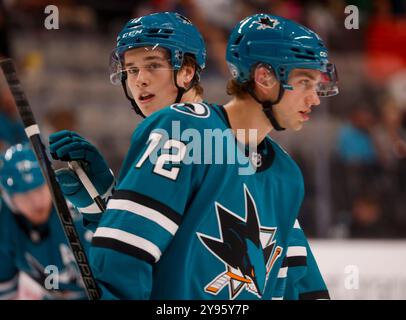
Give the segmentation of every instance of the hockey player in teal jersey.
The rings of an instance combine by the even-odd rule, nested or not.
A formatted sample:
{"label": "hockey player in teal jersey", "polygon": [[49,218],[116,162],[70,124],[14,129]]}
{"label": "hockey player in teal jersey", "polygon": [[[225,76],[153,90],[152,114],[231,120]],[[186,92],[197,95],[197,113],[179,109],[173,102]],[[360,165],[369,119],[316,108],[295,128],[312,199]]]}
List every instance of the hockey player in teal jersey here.
{"label": "hockey player in teal jersey", "polygon": [[[177,13],[163,12],[132,19],[128,21],[117,37],[117,45],[110,57],[111,80],[113,84],[122,85],[125,94],[137,114],[145,117],[162,108],[175,102],[201,102],[203,89],[199,84],[201,71],[205,68],[206,54],[205,44],[201,35],[195,26],[187,18]],[[75,132],[63,131],[51,135],[49,140],[51,152],[55,159],[82,161],[85,171],[104,200],[111,195],[115,180],[106,162],[98,150],[90,143]],[[90,197],[81,182],[71,170],[67,169],[57,171],[57,177],[65,196],[83,213],[86,227],[94,231],[100,218],[100,210]]]}
{"label": "hockey player in teal jersey", "polygon": [[[228,92],[236,97],[226,106],[230,118],[234,118],[235,126],[244,125],[244,114],[240,111],[247,110],[246,105],[262,106],[262,110],[271,124],[273,129],[280,131],[287,129],[300,130],[309,117],[312,107],[320,104],[319,97],[325,97],[332,96],[338,93],[336,67],[328,61],[328,52],[319,36],[310,30],[292,22],[275,16],[267,15],[255,15],[245,19],[235,28],[230,37],[227,50],[227,61],[234,79],[228,83]],[[326,287],[303,231],[296,220],[289,239],[289,244],[273,295],[273,299],[325,299],[329,297]]]}
{"label": "hockey player in teal jersey", "polygon": [[[24,272],[43,288],[43,299],[85,299],[86,295],[78,268],[68,244],[56,213],[52,205],[51,195],[40,170],[39,166],[31,149],[25,145],[19,144],[9,148],[1,158],[0,163],[0,186],[2,198],[0,204],[0,300],[17,298],[20,271]],[[75,214],[75,223],[83,245],[87,249],[90,243],[91,233],[83,228],[79,215]]]}
{"label": "hockey player in teal jersey", "polygon": [[[265,135],[273,128],[300,129],[312,106],[319,103],[318,95],[330,95],[336,92],[333,66],[328,63],[327,50],[317,35],[303,27],[283,18],[267,15],[256,15],[246,19],[236,26],[229,42],[227,59],[235,79],[229,90],[236,97],[224,106],[201,104],[180,104],[151,115],[135,131],[130,149],[121,171],[116,190],[100,223],[93,240],[90,259],[96,277],[103,292],[103,298],[152,299],[267,299],[328,298],[327,291],[296,218],[303,196],[303,183],[300,170],[291,158],[273,141]],[[225,146],[206,151],[223,152],[222,162],[217,164],[188,162],[192,132],[184,133],[191,127],[203,136],[206,130],[220,130],[229,140]],[[233,132],[239,129],[256,129],[258,134],[254,142],[259,149],[246,158],[244,145],[251,141],[242,140],[235,144]],[[246,159],[254,174],[240,174],[247,168],[239,163],[230,164],[226,161],[236,153]],[[236,45],[241,45],[234,57],[241,57],[241,61],[233,61],[230,54]],[[282,48],[278,51],[266,52],[266,45],[272,48],[275,43]],[[204,151],[204,144],[194,143]],[[309,56],[300,54],[301,49]]]}
{"label": "hockey player in teal jersey", "polygon": [[[304,194],[303,179],[299,168],[286,152],[266,135],[273,129],[299,130],[308,118],[312,107],[320,103],[319,96],[328,96],[338,93],[334,65],[329,63],[327,49],[320,38],[312,31],[287,19],[271,15],[261,14],[247,17],[235,27],[229,40],[227,51],[227,59],[234,78],[229,85],[229,92],[235,97],[224,106],[208,105],[203,103],[177,104],[150,115],[135,131],[113,195],[94,235],[90,252],[90,262],[105,299],[269,299],[328,298],[327,290],[303,233],[296,220]],[[226,144],[210,146],[192,137],[204,137],[210,130],[224,133]],[[223,151],[220,161],[213,164],[205,158],[209,152],[216,155]],[[238,135],[237,129],[257,131],[256,137]],[[206,161],[188,161],[200,153]],[[257,147],[256,153],[244,147],[254,143]],[[235,155],[248,161],[231,162]],[[242,174],[247,167],[253,169]]]}

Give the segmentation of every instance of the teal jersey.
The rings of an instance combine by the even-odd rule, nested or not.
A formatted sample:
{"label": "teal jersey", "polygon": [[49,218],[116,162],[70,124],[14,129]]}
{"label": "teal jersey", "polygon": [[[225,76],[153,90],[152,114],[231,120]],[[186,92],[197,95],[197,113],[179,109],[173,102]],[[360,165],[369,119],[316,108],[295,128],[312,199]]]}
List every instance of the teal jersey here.
{"label": "teal jersey", "polygon": [[[85,299],[86,295],[77,265],[64,233],[55,209],[53,209],[47,222],[42,225],[34,226],[22,215],[15,212],[2,200],[0,215],[0,300],[15,298],[17,294],[19,273],[23,272],[43,288],[43,299]],[[75,220],[75,225],[82,243],[87,251],[90,244],[91,234],[83,228],[80,216],[76,213]]]}
{"label": "teal jersey", "polygon": [[[90,263],[105,299],[249,299],[298,298],[291,293],[291,284],[284,280],[290,274],[295,277],[294,286],[298,287],[306,277],[289,272],[289,253],[304,255],[306,239],[301,242],[302,250],[288,250],[293,244],[294,226],[304,193],[303,179],[299,168],[287,153],[274,141],[268,137],[261,142],[256,153],[247,155],[245,148],[238,144],[231,130],[227,116],[222,106],[202,104],[177,104],[155,113],[143,121],[133,134],[130,148],[122,167],[114,194],[110,199],[93,238],[90,253]],[[224,136],[225,143],[208,145],[202,137],[213,130],[229,133]],[[326,291],[321,275],[317,280],[317,288],[311,287],[311,291]],[[200,153],[202,162],[185,161]],[[220,153],[220,161],[206,161],[209,154],[216,158]],[[252,174],[241,174],[244,168],[254,169]],[[233,159],[247,160],[232,163]],[[302,286],[305,291],[310,287]]]}

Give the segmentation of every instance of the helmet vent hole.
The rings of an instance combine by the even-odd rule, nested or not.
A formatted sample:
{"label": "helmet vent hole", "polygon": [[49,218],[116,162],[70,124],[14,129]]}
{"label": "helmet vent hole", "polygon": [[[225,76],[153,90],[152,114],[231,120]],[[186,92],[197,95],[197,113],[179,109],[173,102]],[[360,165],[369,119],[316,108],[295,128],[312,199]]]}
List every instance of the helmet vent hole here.
{"label": "helmet vent hole", "polygon": [[192,24],[190,20],[182,15],[178,14],[178,17],[183,20],[189,24]]}
{"label": "helmet vent hole", "polygon": [[315,60],[314,55],[297,54],[296,54],[295,57],[298,59]]}
{"label": "helmet vent hole", "polygon": [[241,35],[236,39],[235,44],[236,45],[238,45],[241,41],[243,37],[243,35]]}
{"label": "helmet vent hole", "polygon": [[237,58],[239,58],[239,53],[237,52],[233,52],[233,56]]}
{"label": "helmet vent hole", "polygon": [[165,33],[166,34],[173,34],[173,30],[166,29],[162,31]]}
{"label": "helmet vent hole", "polygon": [[291,48],[291,51],[295,52],[300,53],[300,49],[296,48]]}
{"label": "helmet vent hole", "polygon": [[315,54],[314,51],[308,50],[306,50],[306,53],[310,55],[314,55]]}
{"label": "helmet vent hole", "polygon": [[151,29],[150,28],[149,33],[154,34],[158,33],[160,29],[158,28],[153,28],[155,29]]}
{"label": "helmet vent hole", "polygon": [[164,34],[160,34],[156,33],[157,34],[150,34],[146,35],[147,37],[154,38],[162,38],[166,39],[169,38],[169,35]]}

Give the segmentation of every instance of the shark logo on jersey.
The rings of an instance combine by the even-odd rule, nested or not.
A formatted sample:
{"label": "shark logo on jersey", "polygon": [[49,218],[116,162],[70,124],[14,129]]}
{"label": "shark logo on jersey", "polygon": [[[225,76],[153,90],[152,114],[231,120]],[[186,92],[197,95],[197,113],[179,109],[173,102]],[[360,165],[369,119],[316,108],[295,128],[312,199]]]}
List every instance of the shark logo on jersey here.
{"label": "shark logo on jersey", "polygon": [[273,265],[282,253],[282,248],[276,245],[275,237],[277,228],[260,226],[256,205],[247,187],[244,184],[245,206],[245,219],[241,218],[218,203],[215,204],[220,231],[221,235],[220,239],[198,233],[197,234],[200,240],[209,251],[225,264],[225,271],[218,275],[205,287],[205,291],[211,294],[216,295],[228,285],[229,289],[230,298],[234,299],[241,293],[244,288],[249,292],[260,297],[263,295],[268,277]]}

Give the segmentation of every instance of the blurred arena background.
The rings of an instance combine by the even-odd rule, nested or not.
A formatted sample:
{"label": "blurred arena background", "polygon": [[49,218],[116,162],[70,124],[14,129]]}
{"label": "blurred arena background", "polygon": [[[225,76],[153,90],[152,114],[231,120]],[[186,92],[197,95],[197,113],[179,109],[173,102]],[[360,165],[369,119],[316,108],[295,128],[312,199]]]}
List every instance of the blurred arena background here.
{"label": "blurred arena background", "polygon": [[[189,17],[203,33],[208,47],[208,65],[202,76],[206,101],[226,102],[225,85],[229,75],[224,59],[227,37],[234,24],[247,15],[258,12],[267,12],[293,19],[315,30],[325,41],[330,49],[331,60],[337,65],[340,82],[340,94],[323,102],[312,114],[311,121],[299,134],[281,133],[272,134],[299,164],[305,177],[306,197],[300,213],[301,226],[312,240],[315,255],[318,260],[333,299],[406,299],[406,34],[406,0],[345,1],[341,0],[311,1],[297,0],[189,0],[121,1],[71,0],[0,0],[0,56],[15,58],[24,87],[46,141],[48,133],[63,129],[75,130],[92,140],[104,154],[116,175],[129,145],[131,135],[140,120],[132,111],[120,88],[110,84],[108,67],[109,55],[115,45],[116,34],[129,18],[159,11],[176,11]],[[3,151],[9,145],[25,139],[12,99],[1,75],[0,84],[0,147]],[[43,10],[49,3],[59,8],[59,30],[48,30],[43,26],[46,15]],[[346,29],[344,23],[348,14],[344,12],[347,5],[355,5],[359,10],[359,29]]]}

